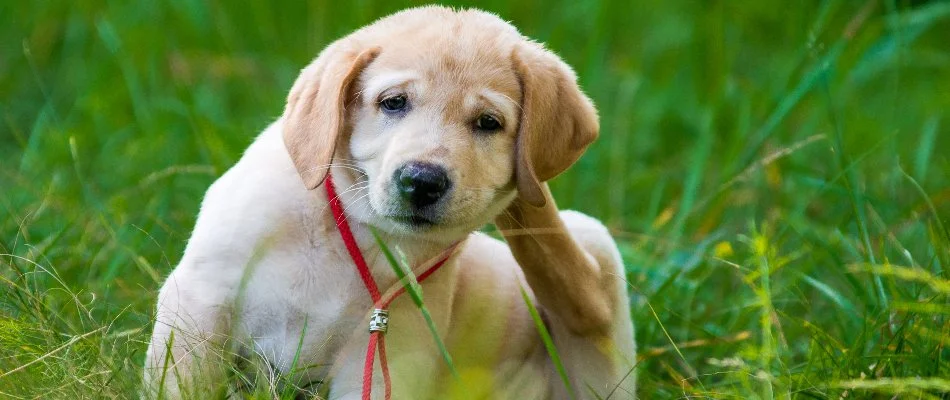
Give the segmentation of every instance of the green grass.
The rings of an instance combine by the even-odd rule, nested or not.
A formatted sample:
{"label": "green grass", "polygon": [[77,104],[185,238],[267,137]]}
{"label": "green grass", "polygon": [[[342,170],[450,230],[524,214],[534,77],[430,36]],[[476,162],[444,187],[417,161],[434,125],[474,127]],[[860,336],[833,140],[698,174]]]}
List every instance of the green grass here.
{"label": "green grass", "polygon": [[[561,207],[582,210],[605,221],[618,239],[627,266],[641,362],[635,371],[644,398],[950,398],[950,147],[950,1],[898,1],[538,1],[481,1],[532,37],[546,42],[572,65],[601,112],[602,137],[574,168],[551,184]],[[0,398],[130,398],[136,392],[157,289],[181,255],[205,188],[239,157],[255,135],[282,111],[284,97],[297,73],[327,42],[406,5],[380,1],[287,3],[71,1],[0,2]]]}
{"label": "green grass", "polygon": [[392,268],[397,278],[401,281],[406,292],[418,309],[425,322],[430,334],[435,342],[440,354],[445,362],[447,367],[455,379],[459,379],[459,374],[450,354],[441,336],[438,331],[429,311],[423,300],[422,288],[412,271],[412,267],[403,253],[400,252],[400,260],[398,261],[388,246],[381,238],[375,229],[371,228],[370,230],[377,244],[378,244],[388,263]]}

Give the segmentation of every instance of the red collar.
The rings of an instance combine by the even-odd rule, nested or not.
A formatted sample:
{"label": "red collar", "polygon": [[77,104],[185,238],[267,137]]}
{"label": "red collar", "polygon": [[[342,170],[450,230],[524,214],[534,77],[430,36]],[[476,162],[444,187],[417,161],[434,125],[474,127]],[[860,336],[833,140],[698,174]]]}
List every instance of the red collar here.
{"label": "red collar", "polygon": [[[383,298],[349,226],[341,201],[335,190],[332,177],[329,172],[324,183],[329,202],[338,230],[350,256],[374,304],[374,309],[370,319],[369,328],[370,334],[363,374],[362,400],[370,400],[372,388],[373,369],[375,358],[375,353],[378,348],[385,389],[385,399],[389,400],[391,396],[391,383],[386,356],[384,338],[388,323],[388,309],[391,302],[406,290],[405,285],[401,286],[389,296]],[[454,245],[447,250],[442,258],[415,278],[420,283],[442,267],[453,253]]]}

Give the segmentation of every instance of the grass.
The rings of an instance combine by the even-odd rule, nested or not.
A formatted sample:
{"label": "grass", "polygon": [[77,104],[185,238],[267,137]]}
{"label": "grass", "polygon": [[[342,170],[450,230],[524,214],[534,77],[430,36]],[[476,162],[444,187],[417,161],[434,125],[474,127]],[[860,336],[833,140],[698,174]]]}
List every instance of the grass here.
{"label": "grass", "polygon": [[[644,398],[949,398],[950,386],[950,157],[950,120],[950,1],[777,1],[555,1],[479,2],[559,52],[573,67],[601,111],[602,137],[573,169],[551,184],[560,205],[599,217],[614,231],[627,265],[640,362],[635,372]],[[329,41],[408,4],[363,0],[347,6],[325,1],[298,3],[117,2],[54,0],[0,3],[0,255],[0,398],[131,398],[136,392],[157,289],[180,257],[207,185],[233,163],[258,132],[282,111],[284,97],[298,71]]]}
{"label": "grass", "polygon": [[[375,229],[370,229],[375,240],[398,279],[402,282],[406,293],[417,307],[426,324],[428,330],[436,344],[440,354],[445,362],[447,367],[454,378],[459,379],[459,374],[448,350],[437,330],[436,325],[422,298],[422,288],[416,277],[412,272],[412,266],[408,263],[407,259],[402,252],[399,262],[395,257],[390,249],[377,233]],[[386,297],[387,300],[391,297]]]}
{"label": "grass", "polygon": [[[548,330],[536,306],[524,288],[519,285],[519,289],[522,299],[526,305],[535,326],[544,345],[546,351],[550,358],[552,363],[565,387],[566,392],[570,399],[574,400],[573,389],[568,375],[560,359],[560,355]],[[597,392],[592,392],[595,396]]]}

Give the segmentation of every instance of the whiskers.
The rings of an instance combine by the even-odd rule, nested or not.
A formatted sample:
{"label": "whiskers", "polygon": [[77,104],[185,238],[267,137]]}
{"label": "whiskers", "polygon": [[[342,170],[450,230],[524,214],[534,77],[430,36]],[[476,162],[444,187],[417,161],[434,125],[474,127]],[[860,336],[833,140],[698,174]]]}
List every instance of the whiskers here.
{"label": "whiskers", "polygon": [[[348,190],[359,194],[347,203],[344,207],[344,214],[349,215],[355,210],[362,212],[367,210],[371,205],[368,198],[370,194],[369,188],[370,186],[368,181],[366,181],[365,185]],[[350,187],[357,186],[355,184]],[[364,191],[363,193],[359,193],[360,191]],[[360,208],[353,208],[358,207]]]}
{"label": "whiskers", "polygon": [[348,170],[353,172],[360,177],[365,177],[366,175],[365,171],[360,166],[354,162],[356,160],[340,159],[335,158],[332,162],[325,164],[319,164],[310,167],[301,172],[309,172],[321,170],[328,170],[333,167],[336,167]]}

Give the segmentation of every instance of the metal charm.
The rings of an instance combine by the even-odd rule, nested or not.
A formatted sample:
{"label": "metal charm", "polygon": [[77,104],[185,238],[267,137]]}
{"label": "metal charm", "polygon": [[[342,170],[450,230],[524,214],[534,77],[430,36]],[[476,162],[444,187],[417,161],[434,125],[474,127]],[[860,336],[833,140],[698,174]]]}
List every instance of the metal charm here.
{"label": "metal charm", "polygon": [[381,309],[374,309],[372,315],[370,319],[369,328],[369,332],[379,332],[386,333],[388,326],[388,311]]}

